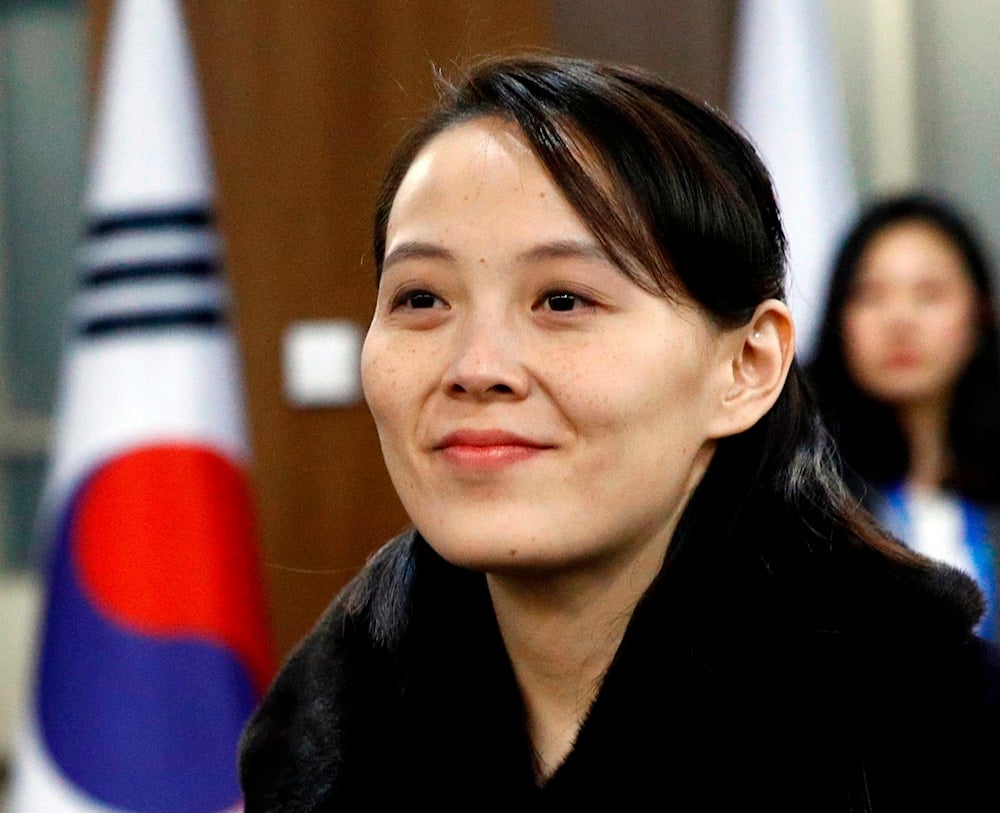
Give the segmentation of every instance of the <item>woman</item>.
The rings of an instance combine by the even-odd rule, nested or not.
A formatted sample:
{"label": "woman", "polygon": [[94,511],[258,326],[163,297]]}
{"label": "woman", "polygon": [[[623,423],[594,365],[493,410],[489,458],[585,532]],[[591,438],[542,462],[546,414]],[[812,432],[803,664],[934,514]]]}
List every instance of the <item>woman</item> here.
{"label": "woman", "polygon": [[988,610],[978,631],[986,637],[1000,637],[996,614],[1000,534],[1000,348],[989,271],[984,253],[969,226],[947,204],[924,195],[909,195],[880,200],[865,211],[844,241],[835,265],[822,332],[810,373],[860,494],[889,528],[912,548],[963,570],[975,579],[985,594]]}
{"label": "woman", "polygon": [[[364,387],[390,474],[415,527],[377,553],[289,660],[244,736],[240,768],[249,810],[388,809],[388,805],[430,803],[441,809],[552,809],[655,806],[680,810],[885,810],[934,800],[960,811],[979,795],[997,749],[972,747],[973,737],[996,731],[993,652],[969,631],[981,608],[975,587],[960,574],[934,567],[881,534],[841,485],[826,438],[792,359],[793,327],[782,299],[784,238],[768,175],[750,146],[720,116],[642,71],[569,59],[532,57],[487,61],[455,88],[398,149],[381,190],[374,226],[378,298],[362,361]],[[921,713],[928,686],[955,688],[942,715]]]}

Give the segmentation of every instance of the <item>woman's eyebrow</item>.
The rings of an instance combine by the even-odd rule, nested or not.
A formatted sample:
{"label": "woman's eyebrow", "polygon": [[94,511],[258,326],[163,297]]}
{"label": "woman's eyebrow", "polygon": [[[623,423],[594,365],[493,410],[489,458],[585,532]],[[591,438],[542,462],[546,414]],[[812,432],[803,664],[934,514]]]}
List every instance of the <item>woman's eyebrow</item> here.
{"label": "woman's eyebrow", "polygon": [[433,243],[421,241],[407,241],[394,246],[386,255],[383,261],[383,271],[394,265],[408,260],[423,259],[432,259],[452,263],[457,262],[454,254],[442,246]]}
{"label": "woman's eyebrow", "polygon": [[[594,262],[611,262],[607,252],[596,243],[586,240],[565,239],[540,243],[521,252],[517,258],[522,265],[555,260],[576,259]],[[396,245],[387,253],[383,262],[383,272],[395,265],[410,260],[436,260],[452,264],[457,262],[457,256],[445,247],[434,243],[423,241],[408,241]]]}
{"label": "woman's eyebrow", "polygon": [[586,240],[567,239],[541,243],[519,254],[519,259],[523,264],[561,259],[579,259],[591,261],[611,262],[607,252],[597,243]]}

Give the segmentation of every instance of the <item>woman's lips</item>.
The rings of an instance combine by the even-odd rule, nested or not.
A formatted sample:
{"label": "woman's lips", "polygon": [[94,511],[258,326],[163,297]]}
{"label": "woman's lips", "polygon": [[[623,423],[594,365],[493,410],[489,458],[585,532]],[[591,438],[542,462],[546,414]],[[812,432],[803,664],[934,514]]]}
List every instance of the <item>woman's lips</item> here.
{"label": "woman's lips", "polygon": [[921,361],[921,355],[914,351],[897,351],[890,354],[886,361],[886,366],[890,369],[907,369],[919,365]]}
{"label": "woman's lips", "polygon": [[501,430],[461,430],[449,434],[433,447],[450,463],[466,468],[489,469],[499,469],[531,458],[554,446]]}

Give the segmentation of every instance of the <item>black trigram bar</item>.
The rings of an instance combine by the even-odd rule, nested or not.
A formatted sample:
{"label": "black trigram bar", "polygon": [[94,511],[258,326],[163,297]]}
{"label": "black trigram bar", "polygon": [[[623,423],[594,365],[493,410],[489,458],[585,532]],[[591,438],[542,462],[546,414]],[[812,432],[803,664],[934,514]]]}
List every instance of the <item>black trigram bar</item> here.
{"label": "black trigram bar", "polygon": [[204,328],[217,326],[225,322],[225,317],[218,308],[188,308],[182,309],[130,313],[117,316],[98,317],[80,324],[79,331],[85,337],[105,336],[125,331],[138,330],[147,331],[188,327]]}
{"label": "black trigram bar", "polygon": [[127,230],[179,227],[191,228],[209,226],[212,222],[212,217],[209,211],[202,207],[189,207],[176,209],[140,211],[109,216],[97,220],[88,227],[87,234],[91,237],[99,237]]}
{"label": "black trigram bar", "polygon": [[82,283],[83,287],[96,287],[134,279],[151,278],[159,279],[172,277],[191,278],[208,278],[215,274],[218,265],[212,260],[191,260],[173,259],[171,260],[152,260],[132,263],[122,262],[86,270]]}

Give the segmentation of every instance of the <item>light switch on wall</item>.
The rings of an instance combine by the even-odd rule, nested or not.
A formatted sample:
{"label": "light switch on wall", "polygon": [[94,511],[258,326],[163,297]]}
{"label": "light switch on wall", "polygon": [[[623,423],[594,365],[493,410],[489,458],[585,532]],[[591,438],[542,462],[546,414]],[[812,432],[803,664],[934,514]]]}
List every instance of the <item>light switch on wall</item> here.
{"label": "light switch on wall", "polygon": [[353,406],[362,400],[360,381],[360,357],[363,335],[359,326],[348,320],[311,320],[295,322],[288,326],[283,337],[283,375],[285,396],[293,405],[306,408]]}

